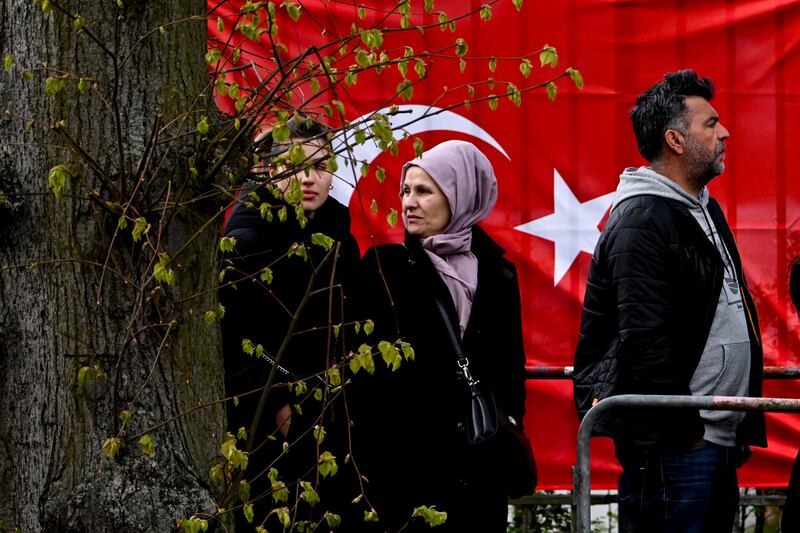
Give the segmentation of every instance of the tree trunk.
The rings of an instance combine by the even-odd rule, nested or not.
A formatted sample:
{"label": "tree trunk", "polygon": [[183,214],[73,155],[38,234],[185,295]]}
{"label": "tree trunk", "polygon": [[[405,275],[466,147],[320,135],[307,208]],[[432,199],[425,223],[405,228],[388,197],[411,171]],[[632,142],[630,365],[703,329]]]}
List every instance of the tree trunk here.
{"label": "tree trunk", "polygon": [[[14,67],[0,74],[0,273],[0,530],[18,527],[23,531],[169,531],[181,517],[217,509],[206,477],[224,431],[222,404],[212,403],[222,397],[222,373],[217,326],[207,324],[202,315],[216,308],[217,203],[190,201],[213,185],[202,178],[202,163],[190,158],[200,144],[195,125],[210,103],[207,86],[205,0],[126,0],[122,10],[113,2],[61,1],[46,15],[29,0],[5,0],[0,3],[0,55],[14,55]],[[59,201],[48,186],[48,170],[63,163],[71,172]],[[136,173],[160,114],[160,125],[152,163],[137,188]],[[106,182],[68,147],[62,131],[74,139],[108,176]],[[161,253],[167,253],[176,277],[174,285],[152,278]],[[60,93],[45,95],[45,78],[69,74]],[[151,229],[136,243],[131,236],[135,217],[144,216]],[[122,447],[114,459],[101,450],[107,439],[119,436]],[[141,451],[137,443],[146,432],[156,445],[151,456]],[[81,14],[84,31],[76,31],[73,14]],[[130,224],[118,230],[118,219],[124,213]],[[151,29],[155,31],[134,47],[138,39]],[[170,22],[198,16],[175,26]],[[185,416],[180,413],[207,404]],[[123,66],[122,58],[135,48]]]}

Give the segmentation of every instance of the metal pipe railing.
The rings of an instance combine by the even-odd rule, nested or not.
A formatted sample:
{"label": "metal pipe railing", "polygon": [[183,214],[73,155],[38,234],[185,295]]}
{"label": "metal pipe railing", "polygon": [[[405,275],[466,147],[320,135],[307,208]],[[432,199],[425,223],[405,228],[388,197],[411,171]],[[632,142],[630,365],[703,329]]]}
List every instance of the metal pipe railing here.
{"label": "metal pipe railing", "polygon": [[[531,380],[572,379],[573,375],[574,367],[570,366],[526,366],[526,379]],[[777,380],[785,380],[800,379],[800,367],[764,366],[764,379]]]}
{"label": "metal pipe railing", "polygon": [[576,519],[573,526],[578,533],[591,533],[590,456],[591,433],[595,423],[599,417],[611,409],[621,407],[688,408],[711,410],[784,412],[800,412],[800,399],[715,396],[638,395],[618,395],[601,400],[588,411],[580,425],[577,442],[577,463],[573,473],[574,479],[573,505],[576,509]]}

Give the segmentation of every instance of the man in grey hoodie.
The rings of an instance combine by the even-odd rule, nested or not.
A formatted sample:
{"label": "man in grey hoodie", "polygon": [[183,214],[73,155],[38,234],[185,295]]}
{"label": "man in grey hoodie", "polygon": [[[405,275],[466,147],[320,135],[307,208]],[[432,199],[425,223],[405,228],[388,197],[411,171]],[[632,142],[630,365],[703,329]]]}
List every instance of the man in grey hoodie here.
{"label": "man in grey hoodie", "polygon": [[[585,295],[580,334],[575,357],[574,393],[580,417],[596,402],[610,395],[625,394],[761,396],[763,357],[755,305],[747,287],[735,241],[718,203],[709,196],[706,184],[724,171],[725,143],[729,134],[711,103],[714,91],[712,81],[688,70],[665,74],[664,79],[640,95],[630,114],[640,153],[650,165],[623,171],[610,217],[594,252]],[[596,425],[596,434],[612,436],[623,473],[620,479],[620,531],[731,531],[738,501],[737,468],[746,457],[750,445],[766,446],[763,414],[679,409],[660,410],[639,409],[610,413]]]}

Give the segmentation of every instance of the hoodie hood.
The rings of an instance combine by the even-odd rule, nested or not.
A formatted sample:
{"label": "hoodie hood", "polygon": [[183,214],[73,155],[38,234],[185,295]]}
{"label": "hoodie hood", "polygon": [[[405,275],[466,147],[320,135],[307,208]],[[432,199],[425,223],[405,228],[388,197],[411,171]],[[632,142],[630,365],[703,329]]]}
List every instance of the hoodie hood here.
{"label": "hoodie hood", "polygon": [[692,196],[677,184],[668,178],[656,172],[649,167],[644,166],[638,168],[634,167],[626,168],[620,176],[620,180],[612,206],[612,210],[623,201],[633,197],[644,195],[652,195],[672,199],[680,202],[690,208],[706,207],[709,199],[709,194],[706,186],[701,190],[699,199]]}

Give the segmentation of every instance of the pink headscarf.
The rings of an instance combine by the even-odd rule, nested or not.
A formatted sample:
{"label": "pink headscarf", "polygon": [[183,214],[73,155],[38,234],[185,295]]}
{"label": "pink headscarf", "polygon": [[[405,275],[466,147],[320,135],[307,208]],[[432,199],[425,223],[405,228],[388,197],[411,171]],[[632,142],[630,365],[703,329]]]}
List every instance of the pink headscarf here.
{"label": "pink headscarf", "polygon": [[419,167],[429,174],[445,195],[450,206],[451,218],[446,228],[439,234],[423,238],[421,244],[448,288],[459,316],[459,321],[462,337],[467,326],[478,281],[478,261],[470,250],[473,225],[487,217],[494,207],[497,197],[497,181],[491,164],[485,155],[469,142],[452,140],[437,145],[403,166],[401,180],[401,195],[406,172],[411,166]]}

